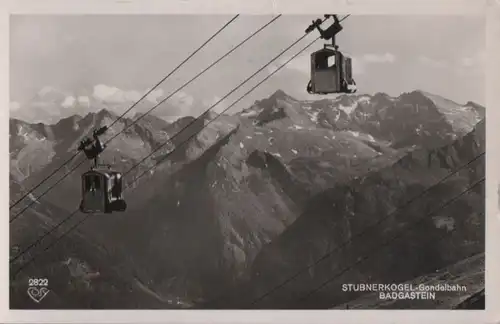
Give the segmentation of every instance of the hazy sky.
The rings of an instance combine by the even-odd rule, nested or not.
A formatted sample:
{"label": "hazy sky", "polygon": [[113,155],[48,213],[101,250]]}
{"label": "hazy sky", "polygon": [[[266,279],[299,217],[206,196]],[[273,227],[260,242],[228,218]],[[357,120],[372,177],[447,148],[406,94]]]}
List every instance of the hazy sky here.
{"label": "hazy sky", "polygon": [[[113,97],[117,100],[131,98],[151,87],[225,23],[232,16],[116,15],[75,15],[53,16],[11,16],[11,32],[10,47],[11,109],[18,109],[43,88],[51,86],[76,96]],[[402,92],[420,89],[438,94],[461,103],[471,100],[484,104],[484,87],[485,21],[481,16],[351,16],[343,22],[344,29],[337,39],[340,49],[354,58],[354,74],[360,93],[386,92],[391,95],[398,95]],[[314,16],[284,16],[184,90],[176,99],[186,114],[201,110],[199,102],[209,103],[224,95],[303,34]],[[168,94],[272,18],[271,16],[248,16],[242,15],[161,88]],[[323,45],[319,40],[315,45],[274,76],[242,103],[241,108],[280,89],[298,98],[312,98],[304,91],[309,78],[309,54]],[[279,63],[295,53],[318,35],[314,32],[283,57]],[[235,99],[270,71],[266,70],[259,77],[231,97]]]}

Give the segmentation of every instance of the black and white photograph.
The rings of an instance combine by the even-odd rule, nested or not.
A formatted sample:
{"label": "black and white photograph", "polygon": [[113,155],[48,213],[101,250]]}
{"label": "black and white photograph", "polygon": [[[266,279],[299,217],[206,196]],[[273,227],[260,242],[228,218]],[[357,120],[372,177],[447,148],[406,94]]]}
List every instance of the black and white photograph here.
{"label": "black and white photograph", "polygon": [[349,310],[397,309],[416,310],[485,309],[485,218],[486,15],[265,14],[240,14],[11,14],[9,18],[9,281],[9,309],[86,309]]}

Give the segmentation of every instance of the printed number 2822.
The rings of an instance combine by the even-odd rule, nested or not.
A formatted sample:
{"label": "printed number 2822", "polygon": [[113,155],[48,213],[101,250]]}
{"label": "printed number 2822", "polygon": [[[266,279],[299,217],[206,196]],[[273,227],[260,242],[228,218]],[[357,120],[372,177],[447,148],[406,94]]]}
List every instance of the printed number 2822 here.
{"label": "printed number 2822", "polygon": [[28,284],[30,285],[28,286],[32,286],[47,287],[48,285],[48,279],[44,278],[36,279],[38,278],[30,278]]}

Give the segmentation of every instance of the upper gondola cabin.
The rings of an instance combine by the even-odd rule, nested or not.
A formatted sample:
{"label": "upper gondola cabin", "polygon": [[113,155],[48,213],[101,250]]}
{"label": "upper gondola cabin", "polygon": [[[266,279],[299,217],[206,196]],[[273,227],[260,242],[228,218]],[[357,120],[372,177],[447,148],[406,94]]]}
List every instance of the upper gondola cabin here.
{"label": "upper gondola cabin", "polygon": [[80,206],[80,210],[85,213],[110,213],[114,211],[118,211],[121,212],[126,210],[126,203],[122,195],[122,177],[121,173],[108,169],[103,168],[99,169],[92,169],[84,173],[81,178],[82,188],[82,198]]}
{"label": "upper gondola cabin", "polygon": [[355,83],[352,77],[352,60],[336,49],[331,49],[326,46],[325,47],[311,54],[311,80],[308,89],[308,93],[321,94],[348,93],[355,93]]}

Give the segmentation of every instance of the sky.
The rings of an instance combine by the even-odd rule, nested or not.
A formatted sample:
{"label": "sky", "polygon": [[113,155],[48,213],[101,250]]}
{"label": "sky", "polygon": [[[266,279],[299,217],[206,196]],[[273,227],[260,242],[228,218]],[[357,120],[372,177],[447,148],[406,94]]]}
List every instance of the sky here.
{"label": "sky", "polygon": [[[46,113],[54,115],[65,115],[64,108],[73,107],[74,101],[89,102],[89,96],[108,102],[132,102],[153,86],[229,20],[233,16],[215,15],[12,15],[10,22],[10,115],[28,114],[41,107],[33,103],[35,96],[56,90],[67,96],[60,110]],[[413,16],[409,15],[367,16],[351,15],[343,23],[344,30],[337,36],[337,42],[343,52],[353,58],[353,71],[359,93],[385,92],[393,96],[418,89],[437,94],[460,103],[471,101],[484,104],[485,22],[482,16]],[[171,115],[196,115],[221,98],[301,36],[315,16],[286,15],[281,17],[272,24],[171,99],[168,104],[158,110],[169,108]],[[272,16],[241,15],[200,52],[155,91],[150,97],[151,104],[160,98],[166,96],[270,20]],[[270,95],[279,89],[299,99],[313,99],[304,91],[309,78],[309,59],[312,52],[322,47],[322,41],[318,41],[234,107],[232,111],[246,108],[254,102]],[[215,108],[220,110],[235,100],[292,55],[296,53],[318,35],[312,33]]]}

